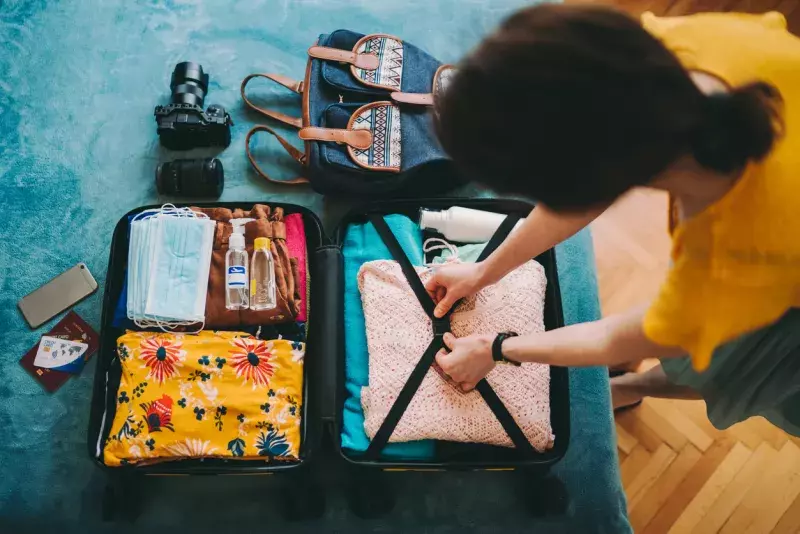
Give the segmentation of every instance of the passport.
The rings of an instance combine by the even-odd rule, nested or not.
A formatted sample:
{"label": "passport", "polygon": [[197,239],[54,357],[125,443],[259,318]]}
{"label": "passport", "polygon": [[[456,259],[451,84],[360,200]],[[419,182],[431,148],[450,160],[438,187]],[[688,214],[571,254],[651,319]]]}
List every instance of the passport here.
{"label": "passport", "polygon": [[[99,336],[76,312],[70,311],[47,333],[43,337],[55,338],[85,344],[89,346],[81,357],[84,363],[96,352],[99,346]],[[73,375],[69,373],[36,366],[34,362],[39,351],[41,339],[21,358],[20,365],[50,393],[55,392]]]}

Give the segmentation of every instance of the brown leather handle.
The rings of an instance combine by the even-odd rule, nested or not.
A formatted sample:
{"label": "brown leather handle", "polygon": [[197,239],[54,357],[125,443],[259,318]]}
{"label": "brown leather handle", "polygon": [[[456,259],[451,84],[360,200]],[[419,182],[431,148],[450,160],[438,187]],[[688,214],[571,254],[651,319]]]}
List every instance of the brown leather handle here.
{"label": "brown leather handle", "polygon": [[267,116],[294,127],[299,128],[303,126],[301,118],[287,115],[283,113],[256,106],[250,101],[246,95],[246,87],[250,80],[259,77],[267,78],[299,94],[303,92],[303,81],[296,81],[281,75],[265,73],[255,73],[248,76],[243,80],[240,90],[242,98],[247,105],[253,109]]}
{"label": "brown leather handle", "polygon": [[434,106],[434,95],[431,93],[413,93],[393,92],[391,95],[391,99],[396,102],[401,103],[417,105],[430,106]]}
{"label": "brown leather handle", "polygon": [[354,52],[333,48],[318,46],[313,46],[308,49],[308,55],[314,58],[342,62],[351,64],[358,68],[368,70],[375,70],[380,66],[379,58],[373,54],[357,54]]}
{"label": "brown leather handle", "polygon": [[316,127],[307,127],[302,129],[297,133],[301,139],[306,140],[328,141],[345,144],[354,148],[362,150],[366,150],[372,146],[372,133],[368,130],[356,130],[336,129]]}
{"label": "brown leather handle", "polygon": [[296,184],[308,183],[307,178],[299,177],[288,180],[274,180],[267,175],[259,166],[256,162],[250,148],[250,142],[253,135],[260,131],[264,131],[276,137],[287,152],[301,165],[305,165],[305,156],[302,152],[292,145],[284,138],[278,134],[270,127],[263,125],[257,125],[248,132],[245,142],[245,148],[248,159],[256,172],[270,182],[289,185]]}

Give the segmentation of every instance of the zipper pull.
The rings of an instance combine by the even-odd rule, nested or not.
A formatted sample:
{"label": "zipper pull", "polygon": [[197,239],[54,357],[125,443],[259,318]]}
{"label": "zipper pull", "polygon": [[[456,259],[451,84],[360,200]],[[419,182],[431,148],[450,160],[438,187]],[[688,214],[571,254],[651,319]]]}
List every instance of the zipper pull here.
{"label": "zipper pull", "polygon": [[343,103],[343,95],[340,94],[338,95],[339,101],[340,104]]}

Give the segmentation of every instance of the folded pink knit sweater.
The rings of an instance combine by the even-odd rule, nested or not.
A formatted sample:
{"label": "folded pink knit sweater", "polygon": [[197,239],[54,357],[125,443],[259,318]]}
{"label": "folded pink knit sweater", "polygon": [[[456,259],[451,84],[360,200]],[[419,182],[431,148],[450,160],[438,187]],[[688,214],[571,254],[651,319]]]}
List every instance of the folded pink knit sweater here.
{"label": "folded pink knit sweater", "polygon": [[[362,389],[362,405],[364,410],[366,435],[373,438],[419,359],[433,338],[431,321],[424,312],[397,263],[393,261],[380,260],[366,263],[361,267],[358,276],[365,318],[369,357],[369,386]],[[429,439],[484,443],[512,447],[513,443],[478,392],[464,393],[432,368],[428,372],[389,440],[395,442]],[[524,334],[544,331],[543,316],[546,282],[544,270],[536,261],[529,261],[492,286],[465,300],[451,316],[451,330],[456,337],[511,331]],[[498,364],[486,378],[533,446],[540,451],[550,447],[554,439],[550,423],[549,386],[549,366],[527,363],[519,367]],[[430,275],[430,269],[417,268],[423,283]]]}

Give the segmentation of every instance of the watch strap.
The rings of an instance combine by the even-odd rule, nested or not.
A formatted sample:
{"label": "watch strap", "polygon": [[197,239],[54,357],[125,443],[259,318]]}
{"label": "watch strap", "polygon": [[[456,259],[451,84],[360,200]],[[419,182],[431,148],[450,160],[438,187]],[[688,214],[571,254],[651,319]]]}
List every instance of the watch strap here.
{"label": "watch strap", "polygon": [[502,352],[502,345],[505,340],[509,338],[518,336],[518,334],[514,332],[504,332],[497,335],[492,344],[492,357],[495,362],[511,364],[515,366],[521,366],[522,363],[507,359]]}

